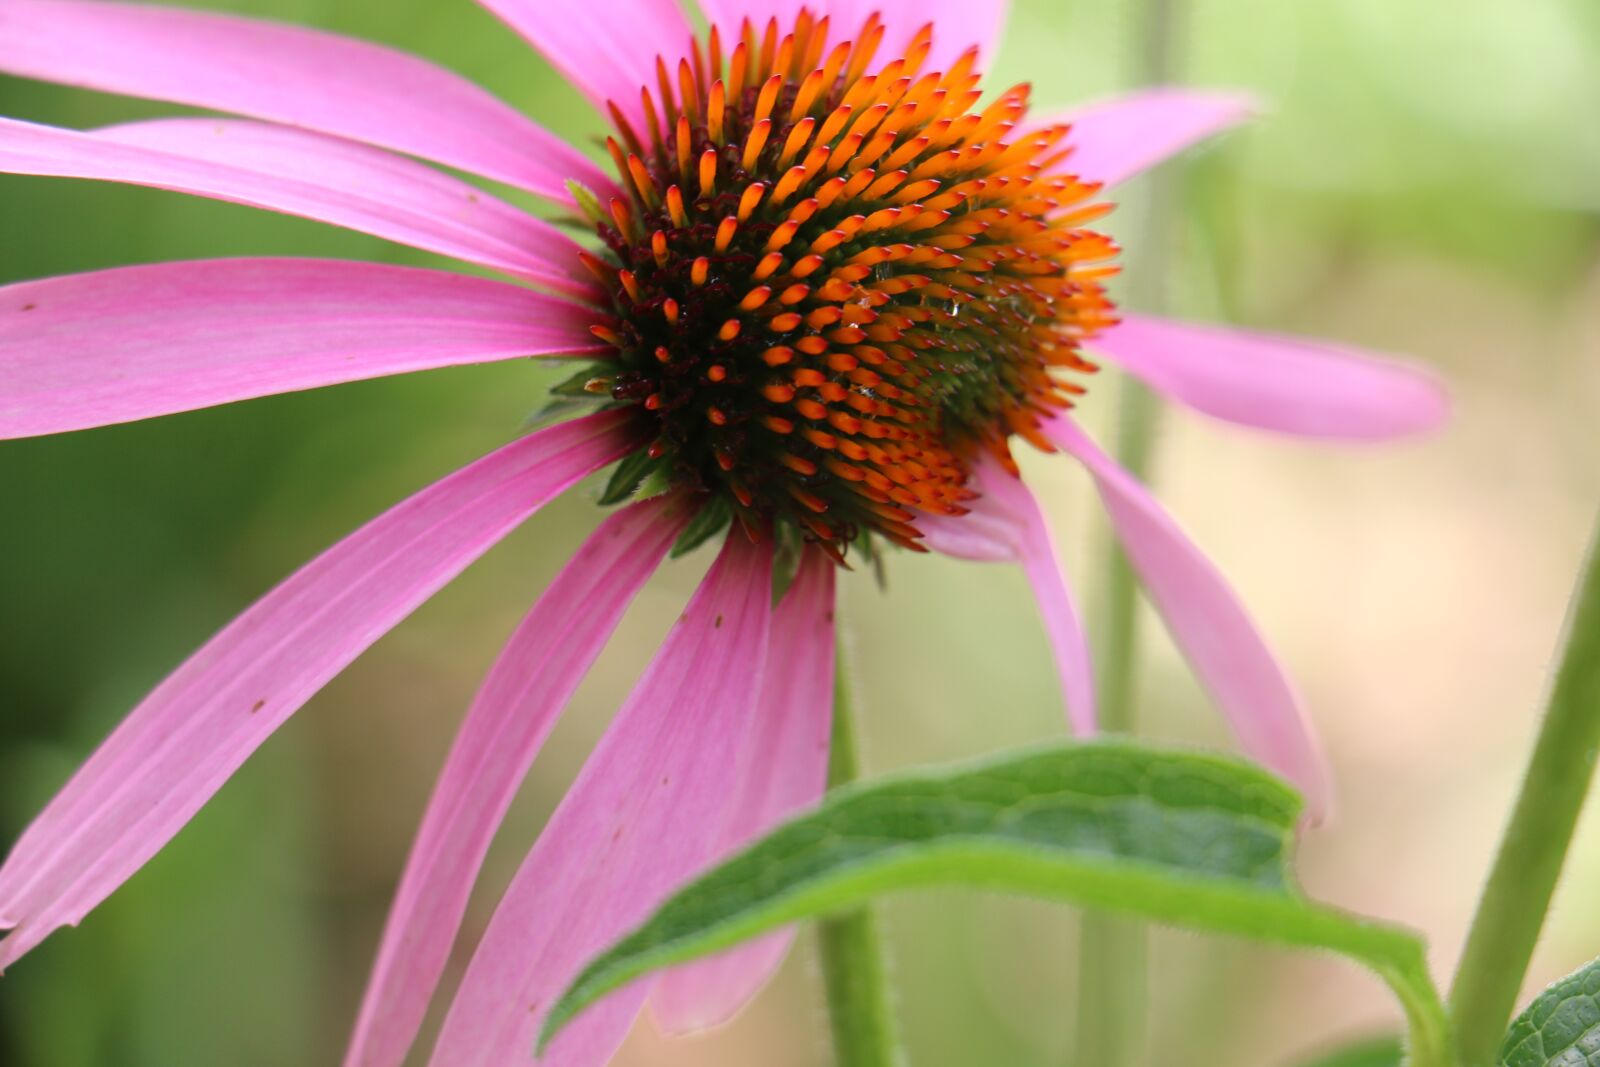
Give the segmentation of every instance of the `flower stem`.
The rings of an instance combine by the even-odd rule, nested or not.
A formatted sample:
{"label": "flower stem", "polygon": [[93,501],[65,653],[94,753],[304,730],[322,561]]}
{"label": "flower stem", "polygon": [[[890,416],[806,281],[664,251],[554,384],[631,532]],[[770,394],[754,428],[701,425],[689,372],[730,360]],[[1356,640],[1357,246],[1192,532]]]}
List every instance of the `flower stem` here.
{"label": "flower stem", "polygon": [[[837,1067],[902,1067],[905,1059],[892,1007],[884,951],[874,911],[865,907],[822,921],[818,927],[818,945]],[[836,671],[833,726],[828,779],[830,790],[846,784],[858,778],[859,764],[854,708],[841,648]]]}
{"label": "flower stem", "polygon": [[[1121,916],[1092,912],[1084,914],[1080,934],[1076,1064],[1080,1067],[1128,1067],[1142,1060],[1147,992],[1147,939],[1144,924]],[[1137,729],[1136,686],[1138,651],[1137,579],[1127,556],[1113,538],[1106,553],[1100,630],[1100,721],[1106,732],[1132,734]],[[1144,308],[1156,310],[1166,303],[1168,275],[1166,251],[1172,237],[1177,188],[1175,173],[1169,168],[1149,176],[1140,225],[1145,254],[1133,279],[1133,298]],[[1150,468],[1159,411],[1148,389],[1126,376],[1119,383],[1114,454],[1134,477],[1144,480]],[[1138,80],[1152,85],[1172,80],[1181,43],[1179,0],[1147,0],[1143,16]]]}
{"label": "flower stem", "polygon": [[1522,788],[1481,899],[1451,991],[1450,1010],[1456,1028],[1460,1062],[1466,1067],[1487,1067],[1495,1061],[1551,901],[1593,775],[1600,746],[1600,525],[1597,521],[1595,539],[1577,584],[1567,624],[1566,646]]}

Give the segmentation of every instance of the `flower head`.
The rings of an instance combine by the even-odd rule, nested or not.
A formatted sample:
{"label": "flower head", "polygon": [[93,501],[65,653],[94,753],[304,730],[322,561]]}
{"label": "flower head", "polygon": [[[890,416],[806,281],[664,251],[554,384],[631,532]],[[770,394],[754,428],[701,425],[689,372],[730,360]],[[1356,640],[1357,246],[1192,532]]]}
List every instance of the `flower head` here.
{"label": "flower head", "polygon": [[593,331],[616,349],[587,386],[643,410],[651,457],[673,482],[719,498],[751,530],[784,523],[839,551],[862,532],[919,548],[918,514],[964,515],[971,463],[981,450],[1008,458],[1013,433],[1044,443],[1037,424],[1083,388],[1067,375],[1092,371],[1078,345],[1111,320],[1103,279],[1114,271],[1115,244],[1084,226],[1111,209],[1068,170],[1067,126],[1056,123],[1016,135],[1026,116],[1028,89],[1017,87],[986,103],[972,46],[948,70],[926,70],[934,27],[921,26],[899,57],[879,54],[886,30],[876,12],[852,36],[803,9],[792,25],[744,23],[726,43],[717,27],[673,67],[658,58],[659,90],[642,89],[640,130],[611,102],[617,133],[606,142],[627,195],[592,209],[604,249],[584,257],[610,294],[617,319]]}
{"label": "flower head", "polygon": [[[821,795],[828,745],[836,560],[864,538],[1023,565],[1034,584],[1075,727],[1095,724],[1087,642],[1044,521],[1009,457],[1015,439],[1074,456],[1090,473],[1156,607],[1250,751],[1321,798],[1326,788],[1316,747],[1282,671],[1221,577],[1154,499],[1095,445],[1068,410],[1092,367],[1085,346],[1194,410],[1248,425],[1323,439],[1385,439],[1436,425],[1445,404],[1428,374],[1322,344],[1113,313],[1103,288],[1117,247],[1097,230],[1109,187],[1248,114],[1239,96],[1158,88],[1064,115],[1032,118],[1023,89],[986,97],[977,72],[995,50],[1002,0],[699,0],[712,30],[697,39],[675,0],[484,0],[586,93],[609,128],[613,174],[462,78],[412,56],[323,33],[179,9],[92,0],[6,0],[0,7],[0,70],[252,117],[168,119],[81,132],[0,118],[0,171],[142,184],[302,215],[492,269],[513,280],[351,262],[243,259],[129,267],[0,287],[0,438],[60,432],[381,375],[534,355],[585,360],[575,386],[602,409],[522,437],[384,512],[258,600],[138,705],[9,851],[0,876],[0,968],[92,910],[168,841],[268,736],[369,645],[551,498],[607,466],[661,489],[609,515],[513,633],[465,717],[404,872],[346,1062],[391,1067],[404,1061],[444,968],[487,846],[550,728],[637,592],[686,531],[739,526],[509,887],[448,1016],[433,1063],[500,1065],[526,1056],[543,1011],[585,957],[636,921],[695,868]],[[723,1020],[756,990],[784,951],[781,939],[619,994],[563,1034],[545,1062],[587,1067],[605,1062],[648,994],[674,1030]],[[586,243],[422,159],[524,189],[592,229]],[[771,603],[777,544],[800,547],[786,594]]]}

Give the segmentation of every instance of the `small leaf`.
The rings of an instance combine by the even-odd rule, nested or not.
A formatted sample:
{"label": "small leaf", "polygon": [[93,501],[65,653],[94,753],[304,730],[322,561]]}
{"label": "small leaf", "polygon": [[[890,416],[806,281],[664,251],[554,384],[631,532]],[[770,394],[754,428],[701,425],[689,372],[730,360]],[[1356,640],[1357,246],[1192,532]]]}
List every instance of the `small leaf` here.
{"label": "small leaf", "polygon": [[797,920],[848,911],[885,892],[951,884],[1011,892],[1128,913],[1176,925],[1340,952],[1370,966],[1388,981],[1408,1009],[1416,1064],[1441,1064],[1445,1038],[1443,1010],[1427,972],[1421,941],[1407,930],[1362,920],[1304,899],[1294,887],[1287,862],[1301,803],[1290,789],[1257,768],[1230,759],[1152,750],[1121,742],[1104,741],[1027,752],[986,763],[866,782],[831,794],[818,809],[780,828],[676,893],[647,922],[584,969],[545,1021],[543,1044],[581,1009],[643,974],[711,953]]}
{"label": "small leaf", "polygon": [[554,396],[582,399],[594,402],[607,402],[610,398],[608,392],[597,393],[587,387],[591,381],[604,378],[605,372],[602,367],[594,364],[587,364],[559,383],[551,387],[548,392]]}
{"label": "small leaf", "polygon": [[691,520],[671,550],[671,558],[678,558],[688,554],[705,542],[720,533],[732,522],[732,508],[725,498],[719,495],[710,497]]}
{"label": "small leaf", "polygon": [[1403,1061],[1403,1048],[1401,1038],[1392,1036],[1366,1040],[1318,1057],[1302,1065],[1302,1067],[1400,1067]]}
{"label": "small leaf", "polygon": [[610,506],[633,498],[641,485],[662,463],[661,459],[651,457],[647,450],[642,449],[624,458],[616,467],[598,501],[601,506]]}
{"label": "small leaf", "polygon": [[1508,1031],[1499,1056],[1500,1067],[1600,1067],[1600,959],[1546,988],[1513,1022]]}

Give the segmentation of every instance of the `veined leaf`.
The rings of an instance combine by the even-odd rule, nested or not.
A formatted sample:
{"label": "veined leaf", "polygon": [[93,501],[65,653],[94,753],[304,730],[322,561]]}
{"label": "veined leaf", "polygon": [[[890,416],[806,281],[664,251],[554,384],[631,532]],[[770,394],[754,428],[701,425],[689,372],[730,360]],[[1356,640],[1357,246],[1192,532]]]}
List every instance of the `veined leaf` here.
{"label": "veined leaf", "polygon": [[1500,1067],[1600,1067],[1600,959],[1546,988],[1513,1022],[1508,1031],[1499,1056]]}
{"label": "veined leaf", "polygon": [[1032,751],[974,765],[863,782],[830,795],[819,808],[781,827],[678,892],[638,929],[588,965],[546,1019],[540,1047],[580,1010],[635,978],[727,947],[794,921],[851,910],[880,894],[919,887],[957,885],[1012,892],[1137,915],[1164,923],[1334,951],[1366,964],[1386,980],[1405,1006],[1411,1024],[1413,1063],[1420,1067],[1442,1065],[1446,1043],[1443,1009],[1427,972],[1421,940],[1407,930],[1360,919],[1307,900],[1296,890],[1287,864],[1301,802],[1289,788],[1259,769],[1224,757],[1152,750],[1123,742],[1104,741]]}

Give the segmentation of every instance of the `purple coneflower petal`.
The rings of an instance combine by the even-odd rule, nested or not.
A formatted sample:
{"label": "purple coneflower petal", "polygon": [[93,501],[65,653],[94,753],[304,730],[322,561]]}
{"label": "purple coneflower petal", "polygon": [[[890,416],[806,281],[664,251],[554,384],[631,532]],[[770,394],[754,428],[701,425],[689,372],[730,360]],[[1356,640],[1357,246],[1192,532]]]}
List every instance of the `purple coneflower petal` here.
{"label": "purple coneflower petal", "polygon": [[579,246],[552,226],[465,183],[412,160],[351,142],[285,127],[245,121],[213,119],[173,119],[115,127],[87,133],[0,118],[0,172],[110,181],[164,188],[299,215],[530,278],[597,303],[603,297],[579,262]]}
{"label": "purple coneflower petal", "polygon": [[[815,804],[825,791],[831,732],[835,655],[834,624],[834,564],[819,551],[809,551],[793,584],[774,613],[764,682],[742,758],[743,779],[729,806],[721,850],[732,854],[794,813]],[[651,997],[652,1013],[663,1030],[674,1035],[700,1031],[727,1023],[759,992],[782,962],[795,936],[792,927],[715,957],[666,972]]]}
{"label": "purple coneflower petal", "polygon": [[1018,559],[1022,525],[1018,517],[1001,507],[992,499],[986,496],[966,503],[969,510],[966,515],[952,516],[934,514],[918,516],[916,525],[923,535],[923,543],[933,551],[959,559],[987,562],[1014,562]]}
{"label": "purple coneflower petal", "polygon": [[533,512],[571,485],[635,447],[619,414],[608,411],[526,436],[431,486],[368,523],[273,590],[206,644],[134,709],[25,832],[0,869],[0,928],[15,927],[0,943],[1,970],[59,926],[76,924],[163,847],[271,734],[347,664]]}
{"label": "purple coneflower petal", "polygon": [[1164,394],[1209,415],[1242,424],[1298,436],[1344,440],[1382,440],[1434,429],[1447,418],[1449,405],[1443,384],[1428,370],[1330,343],[1129,315],[1119,324],[1097,334],[1089,344]]}
{"label": "purple coneflower petal", "polygon": [[[433,1067],[497,1067],[531,1060],[539,1025],[559,994],[588,958],[634,926],[714,852],[728,806],[737,794],[745,735],[755,714],[772,612],[770,547],[752,545],[735,529],[718,560],[560,804],[501,901],[463,980],[432,1058]],[[624,1037],[653,983],[645,980],[617,993],[590,1009],[561,1034],[540,1062],[547,1067],[600,1067]]]}
{"label": "purple coneflower petal", "polygon": [[602,171],[571,146],[472,83],[425,60],[367,42],[267,21],[156,6],[89,0],[5,0],[0,5],[0,71],[21,76],[258,117],[379,145],[516,185],[565,203],[571,200],[565,181],[576,178],[598,191],[616,188]]}
{"label": "purple coneflower petal", "polygon": [[605,115],[607,101],[614,102],[642,136],[640,88],[657,86],[657,56],[667,61],[669,77],[676,79],[679,61],[689,57],[693,32],[676,0],[607,0],[601,3],[554,3],[549,0],[478,0],[531,43]]}
{"label": "purple coneflower petal", "polygon": [[595,312],[509,284],[444,272],[345,261],[242,259],[184,262],[122,268],[0,287],[0,438],[25,437],[129,421],[256,397],[432,368],[530,356],[600,351],[587,328]]}
{"label": "purple coneflower petal", "polygon": [[877,58],[879,65],[901,58],[915,33],[931,22],[934,28],[933,45],[923,69],[927,71],[946,70],[963,52],[977,45],[982,63],[991,65],[997,55],[1010,0],[825,0],[819,4],[816,0],[699,0],[706,17],[726,33],[736,31],[745,17],[762,28],[769,19],[776,18],[783,32],[792,28],[802,7],[830,18],[830,41],[852,40],[870,14],[879,13],[886,30]]}
{"label": "purple coneflower petal", "polygon": [[1092,475],[1114,527],[1145,588],[1176,643],[1228,719],[1246,750],[1256,759],[1294,783],[1306,796],[1308,816],[1318,822],[1327,812],[1331,791],[1324,760],[1300,703],[1278,663],[1237,598],[1216,569],[1144,488],[1100,449],[1066,414],[1061,414],[1044,425],[1044,432],[1054,443],[1082,462]]}
{"label": "purple coneflower petal", "polygon": [[1072,127],[1067,142],[1074,150],[1064,166],[1084,180],[1115,185],[1253,116],[1259,109],[1255,100],[1246,94],[1162,87],[1146,89],[1046,116],[1031,125],[1045,126],[1068,122]]}
{"label": "purple coneflower petal", "polygon": [[962,517],[932,516],[917,520],[930,549],[960,558],[990,561],[1016,561],[1022,565],[1038,604],[1058,670],[1069,723],[1080,737],[1096,733],[1097,723],[1092,657],[1078,608],[1038,502],[1024,484],[991,457],[985,454],[973,468],[971,485],[981,495],[969,504],[971,511]]}
{"label": "purple coneflower petal", "polygon": [[404,1062],[444,968],[489,844],[551,727],[621,619],[626,608],[662,560],[684,525],[686,513],[678,499],[663,497],[626,507],[609,517],[570,560],[511,637],[484,682],[461,727],[431,799],[399,885],[345,1063],[350,1067],[395,1067]]}
{"label": "purple coneflower petal", "polygon": [[1094,734],[1097,724],[1092,658],[1079,611],[1043,515],[1033,494],[1014,476],[991,457],[985,456],[974,472],[977,489],[1017,519],[1019,560],[1034,592],[1055,657],[1070,722],[1077,735]]}

